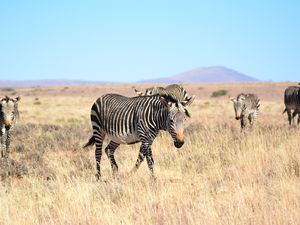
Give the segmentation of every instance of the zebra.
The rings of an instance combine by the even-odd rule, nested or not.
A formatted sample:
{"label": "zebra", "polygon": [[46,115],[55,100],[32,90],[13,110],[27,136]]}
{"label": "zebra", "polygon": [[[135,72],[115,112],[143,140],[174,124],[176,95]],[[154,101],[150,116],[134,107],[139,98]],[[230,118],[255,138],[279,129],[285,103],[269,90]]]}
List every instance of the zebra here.
{"label": "zebra", "polygon": [[[299,115],[300,109],[300,86],[290,86],[285,89],[284,96],[285,110],[284,108],[283,115],[286,111],[288,115],[289,126],[290,124],[291,126],[294,122],[294,118],[298,113],[298,124],[300,123],[300,119]],[[293,114],[292,112],[293,109]]]}
{"label": "zebra", "polygon": [[0,128],[1,128],[0,132],[2,149],[1,154],[1,158],[7,160],[9,156],[10,138],[10,132],[11,130],[14,126],[19,118],[18,105],[19,100],[20,102],[20,97],[12,98],[5,96],[4,98],[0,98]]}
{"label": "zebra", "polygon": [[181,102],[182,101],[193,101],[195,97],[196,96],[191,96],[189,97],[186,90],[184,89],[182,85],[174,84],[172,84],[165,87],[155,87],[147,88],[144,93],[135,89],[134,89],[137,95],[140,96],[149,96],[159,94],[171,95],[174,99],[176,99]]}
{"label": "zebra", "polygon": [[247,94],[241,93],[235,98],[237,99],[231,98],[231,101],[233,101],[234,105],[235,116],[236,120],[240,120],[241,122],[241,128],[243,129],[246,127],[247,123],[247,118],[249,122],[251,127],[253,126],[255,120],[259,113],[260,101],[260,100],[257,95],[253,94]]}
{"label": "zebra", "polygon": [[186,108],[192,102],[186,101],[180,102],[169,95],[163,95],[127,97],[117,94],[106,94],[96,100],[91,109],[91,120],[93,131],[92,137],[89,140],[83,147],[85,148],[95,144],[96,174],[97,181],[101,176],[100,167],[100,163],[102,155],[102,146],[105,135],[109,138],[110,142],[104,150],[110,161],[113,174],[114,177],[119,169],[114,157],[114,153],[120,144],[133,144],[141,142],[141,146],[137,160],[131,172],[136,172],[146,156],[147,164],[152,176],[154,176],[153,169],[154,161],[152,155],[151,145],[158,134],[160,130],[167,130],[171,136],[174,142],[175,148],[181,148],[184,143],[184,122],[190,115]]}

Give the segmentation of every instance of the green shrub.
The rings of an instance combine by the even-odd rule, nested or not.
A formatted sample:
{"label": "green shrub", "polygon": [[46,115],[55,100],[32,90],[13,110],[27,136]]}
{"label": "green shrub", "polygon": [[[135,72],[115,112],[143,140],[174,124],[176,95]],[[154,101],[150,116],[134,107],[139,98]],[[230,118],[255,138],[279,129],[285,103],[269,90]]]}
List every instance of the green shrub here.
{"label": "green shrub", "polygon": [[221,90],[214,91],[211,96],[212,97],[218,97],[227,95],[228,91],[226,90],[221,89]]}
{"label": "green shrub", "polygon": [[16,90],[12,88],[11,88],[1,88],[1,91],[8,92],[12,92]]}

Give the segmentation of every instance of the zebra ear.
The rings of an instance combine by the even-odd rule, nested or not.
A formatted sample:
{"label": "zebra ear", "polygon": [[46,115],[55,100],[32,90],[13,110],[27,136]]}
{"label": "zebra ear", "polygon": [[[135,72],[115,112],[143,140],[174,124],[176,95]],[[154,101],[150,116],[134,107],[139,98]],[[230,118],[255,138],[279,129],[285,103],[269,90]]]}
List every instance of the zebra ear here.
{"label": "zebra ear", "polygon": [[15,102],[19,102],[21,98],[22,97],[18,96],[15,98]]}
{"label": "zebra ear", "polygon": [[228,96],[228,97],[232,102],[236,102],[236,99],[234,97]]}
{"label": "zebra ear", "polygon": [[194,95],[190,97],[185,98],[187,99],[181,102],[182,106],[186,107],[187,106],[191,105],[193,102],[195,98],[195,95]]}

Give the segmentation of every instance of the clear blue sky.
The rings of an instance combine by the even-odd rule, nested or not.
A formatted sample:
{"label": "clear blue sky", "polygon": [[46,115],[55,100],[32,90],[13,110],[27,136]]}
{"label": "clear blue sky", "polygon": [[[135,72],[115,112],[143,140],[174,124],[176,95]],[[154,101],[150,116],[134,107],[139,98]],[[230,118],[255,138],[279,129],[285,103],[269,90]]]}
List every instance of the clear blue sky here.
{"label": "clear blue sky", "polygon": [[134,81],[173,75],[196,67],[222,65],[262,80],[284,81],[289,80],[300,80],[300,1],[279,0],[229,1],[209,1],[162,1],[75,1],[52,0],[46,1],[25,1],[1,0],[0,5],[0,79],[8,79],[13,80],[58,78],[88,80],[122,81]]}

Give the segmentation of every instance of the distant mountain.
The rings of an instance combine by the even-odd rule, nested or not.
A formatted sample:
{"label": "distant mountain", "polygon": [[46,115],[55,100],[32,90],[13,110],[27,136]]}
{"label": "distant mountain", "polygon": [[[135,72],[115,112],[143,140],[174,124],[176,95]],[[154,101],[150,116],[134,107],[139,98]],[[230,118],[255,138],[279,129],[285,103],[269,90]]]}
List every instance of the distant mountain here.
{"label": "distant mountain", "polygon": [[249,76],[228,68],[220,66],[215,66],[217,67],[203,67],[197,68],[169,77],[150,80],[145,80],[140,82],[147,83],[175,83],[182,82],[186,83],[203,82],[249,82],[260,81],[257,79]]}
{"label": "distant mountain", "polygon": [[[259,81],[252,77],[243,74],[234,70],[224,67],[219,66],[217,67],[202,67],[198,68],[169,77],[150,80],[139,81],[139,83],[178,83],[182,82],[184,83],[207,82],[246,82]],[[9,80],[0,80],[0,88],[15,87],[21,87],[44,86],[49,86],[70,85],[93,84],[99,84],[116,83],[114,82],[87,81],[81,80],[75,80],[53,79],[47,80],[21,80],[17,81]]]}
{"label": "distant mountain", "polygon": [[0,88],[7,87],[23,87],[42,86],[51,86],[65,85],[69,85],[92,84],[100,84],[105,82],[88,81],[78,80],[72,80],[54,79],[50,79],[48,80],[19,80],[15,81],[11,80],[0,80]]}

